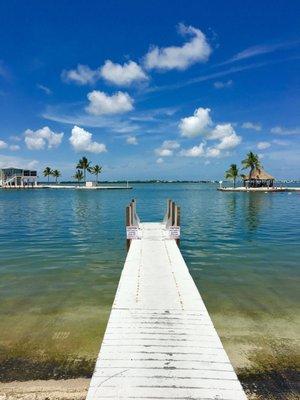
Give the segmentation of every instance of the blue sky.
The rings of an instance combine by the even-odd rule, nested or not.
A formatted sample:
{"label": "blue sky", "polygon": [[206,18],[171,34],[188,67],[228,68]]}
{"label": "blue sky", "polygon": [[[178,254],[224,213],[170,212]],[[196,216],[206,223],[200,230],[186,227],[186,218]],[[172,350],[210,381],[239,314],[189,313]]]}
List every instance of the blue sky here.
{"label": "blue sky", "polygon": [[300,178],[300,103],[299,80],[300,52],[300,3],[296,1],[243,1],[171,1],[110,1],[6,1],[0,2],[0,166],[36,167],[40,173],[47,166],[60,169],[65,180],[73,176],[75,163],[83,155],[103,166],[103,179],[220,179],[230,163],[239,163],[250,149],[261,156],[264,167],[278,178]]}

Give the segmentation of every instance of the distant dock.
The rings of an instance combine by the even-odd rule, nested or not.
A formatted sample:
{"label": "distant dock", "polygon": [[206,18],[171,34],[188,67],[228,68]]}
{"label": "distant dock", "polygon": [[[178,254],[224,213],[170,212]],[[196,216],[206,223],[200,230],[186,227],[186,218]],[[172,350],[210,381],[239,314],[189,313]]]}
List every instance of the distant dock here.
{"label": "distant dock", "polygon": [[43,188],[48,189],[69,189],[88,190],[127,190],[132,189],[132,186],[123,186],[113,185],[109,185],[103,186],[105,185],[94,186],[86,187],[88,186],[72,185],[43,185]]}
{"label": "distant dock", "polygon": [[113,399],[135,399],[198,400],[202,399],[247,400],[246,396],[216,331],[206,308],[177,245],[180,232],[180,208],[169,200],[166,216],[163,223],[140,223],[136,212],[134,200],[126,210],[127,236],[129,248],[110,316],[87,396],[87,400]]}
{"label": "distant dock", "polygon": [[239,187],[235,188],[231,187],[221,187],[216,189],[223,192],[260,192],[264,193],[281,192],[300,192],[300,187],[269,187],[271,188],[263,187],[252,187],[254,188],[248,187],[250,188],[244,187]]}
{"label": "distant dock", "polygon": [[133,188],[132,186],[110,185],[87,186],[75,185],[55,185],[39,184],[41,185],[23,186],[12,186],[0,187],[0,189],[9,190],[19,190],[50,189],[55,189],[60,190],[58,189],[80,190],[129,190]]}

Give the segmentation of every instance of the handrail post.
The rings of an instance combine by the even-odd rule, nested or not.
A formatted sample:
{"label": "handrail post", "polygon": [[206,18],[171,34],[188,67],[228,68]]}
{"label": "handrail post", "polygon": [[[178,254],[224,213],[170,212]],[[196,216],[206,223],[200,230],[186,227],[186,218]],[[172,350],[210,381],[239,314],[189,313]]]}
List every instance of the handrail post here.
{"label": "handrail post", "polygon": [[172,206],[172,213],[171,226],[174,226],[175,224],[175,211],[176,205],[175,207],[175,202],[172,201],[171,208]]}
{"label": "handrail post", "polygon": [[[180,223],[181,211],[180,206],[176,206],[176,226],[180,227]],[[176,239],[176,242],[179,248],[180,245],[180,239]]]}
{"label": "handrail post", "polygon": [[[130,205],[126,207],[126,227],[131,225],[131,209]],[[127,252],[128,252],[130,245],[130,239],[127,239],[126,237],[126,246]]]}
{"label": "handrail post", "polygon": [[169,219],[171,214],[171,204],[172,200],[170,199],[168,199],[167,202],[167,219]]}
{"label": "handrail post", "polygon": [[[139,229],[139,225],[140,221],[138,216],[136,212],[136,200],[134,199],[132,199],[130,203],[126,208],[126,227],[134,227],[137,229]],[[128,239],[128,230],[126,229],[126,244],[127,250],[128,252],[131,242],[132,239]]]}

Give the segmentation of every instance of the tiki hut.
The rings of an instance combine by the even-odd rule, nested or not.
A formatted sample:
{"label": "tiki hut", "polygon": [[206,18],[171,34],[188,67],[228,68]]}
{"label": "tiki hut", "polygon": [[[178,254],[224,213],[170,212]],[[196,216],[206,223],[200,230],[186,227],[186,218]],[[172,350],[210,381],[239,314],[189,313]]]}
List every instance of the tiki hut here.
{"label": "tiki hut", "polygon": [[252,172],[251,172],[247,175],[243,177],[244,186],[247,187],[259,188],[260,187],[265,187],[269,188],[274,186],[274,180],[276,179],[261,168],[254,168]]}

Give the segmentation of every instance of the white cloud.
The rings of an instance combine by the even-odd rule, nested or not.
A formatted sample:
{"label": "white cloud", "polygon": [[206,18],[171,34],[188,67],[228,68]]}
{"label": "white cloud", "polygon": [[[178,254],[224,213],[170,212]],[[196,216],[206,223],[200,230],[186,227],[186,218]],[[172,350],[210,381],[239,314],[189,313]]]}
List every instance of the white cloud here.
{"label": "white cloud", "polygon": [[221,64],[226,64],[242,60],[251,58],[257,56],[274,52],[280,50],[289,48],[299,44],[299,41],[290,41],[292,42],[287,42],[271,44],[266,44],[258,45],[247,48],[233,56],[232,58]]}
{"label": "white cloud", "polygon": [[138,143],[136,136],[129,136],[126,138],[126,142],[131,145],[137,145]]}
{"label": "white cloud", "polygon": [[268,148],[272,145],[270,143],[265,141],[260,141],[262,142],[258,142],[257,147],[259,150],[263,150]]}
{"label": "white cloud", "polygon": [[1,149],[5,149],[9,146],[8,145],[5,141],[1,140],[0,141],[0,149],[3,150]]}
{"label": "white cloud", "polygon": [[148,78],[143,70],[136,62],[132,61],[127,62],[123,65],[116,63],[114,63],[110,60],[106,60],[100,71],[101,71],[101,76],[107,81],[116,85],[124,86],[128,86],[137,81],[147,80]]}
{"label": "white cloud", "polygon": [[210,158],[218,157],[221,153],[220,149],[212,147],[211,147],[207,149],[206,154],[207,157],[212,157]]}
{"label": "white cloud", "polygon": [[198,146],[193,146],[192,148],[183,150],[179,153],[183,156],[190,157],[199,157],[204,155],[205,154],[204,143],[200,143],[200,145]]}
{"label": "white cloud", "polygon": [[214,87],[217,89],[229,88],[230,87],[233,85],[233,80],[229,80],[227,81],[218,81],[214,82]]}
{"label": "white cloud", "polygon": [[18,145],[10,145],[9,148],[11,151],[16,151],[20,150],[20,146]]}
{"label": "white cloud", "polygon": [[173,151],[170,149],[157,148],[158,149],[155,149],[156,156],[157,155],[161,157],[165,157],[174,155],[173,154]]}
{"label": "white cloud", "polygon": [[72,130],[71,133],[69,140],[72,146],[76,152],[84,151],[94,153],[99,153],[106,152],[107,150],[105,144],[92,141],[92,134],[89,132],[75,125]]}
{"label": "white cloud", "polygon": [[151,48],[144,58],[145,67],[148,69],[169,70],[173,69],[184,70],[194,63],[207,61],[211,52],[211,49],[204,34],[200,30],[190,26],[186,26],[183,24],[179,24],[179,32],[183,37],[189,36],[192,38],[182,46],[173,46],[162,48],[155,46]]}
{"label": "white cloud", "polygon": [[206,135],[208,139],[212,140],[215,139],[221,139],[227,136],[229,136],[235,133],[233,126],[229,123],[224,123],[226,124],[217,124],[213,130],[211,131]]}
{"label": "white cloud", "polygon": [[179,124],[179,128],[182,136],[189,137],[194,137],[199,135],[207,133],[208,128],[212,125],[212,121],[209,114],[211,109],[205,108],[200,107],[196,109],[193,116],[182,118]]}
{"label": "white cloud", "polygon": [[159,148],[155,149],[155,154],[161,157],[165,157],[172,156],[174,152],[174,150],[178,149],[180,146],[180,145],[177,141],[169,140],[165,140]]}
{"label": "white cloud", "polygon": [[163,158],[158,158],[156,161],[157,164],[160,164],[164,162]]}
{"label": "white cloud", "polygon": [[276,126],[276,127],[271,128],[271,133],[277,134],[280,135],[295,135],[300,134],[300,127],[288,128],[283,127],[279,126]]}
{"label": "white cloud", "polygon": [[260,124],[256,123],[249,122],[245,122],[242,124],[242,128],[246,129],[250,129],[258,131],[262,131],[260,130],[262,129]]}
{"label": "white cloud", "polygon": [[237,135],[232,124],[228,123],[218,124],[213,127],[214,124],[209,115],[211,109],[197,108],[193,116],[184,118],[181,119],[179,126],[182,135],[191,138],[201,134],[207,141],[218,141],[213,146],[205,148],[206,142],[201,143],[199,146],[194,146],[189,149],[185,149],[181,151],[181,155],[192,157],[204,156],[207,157],[218,157],[223,150],[233,149],[240,144],[242,140],[241,136]]}
{"label": "white cloud", "polygon": [[37,160],[30,160],[14,156],[11,156],[1,155],[0,164],[0,168],[5,168],[12,167],[28,169],[32,169],[36,168],[38,164],[39,164]]}
{"label": "white cloud", "polygon": [[241,144],[242,138],[236,134],[231,124],[221,124],[216,126],[206,137],[209,140],[219,140],[214,146],[205,148],[205,143],[202,143],[198,146],[194,146],[189,149],[181,150],[180,154],[187,157],[217,157],[221,155],[222,150],[227,150],[232,149]]}
{"label": "white cloud", "polygon": [[25,132],[25,144],[29,150],[41,150],[46,147],[49,149],[54,148],[59,146],[62,140],[64,133],[56,133],[46,126],[42,128],[35,131],[28,129]]}
{"label": "white cloud", "polygon": [[79,64],[76,69],[70,70],[63,70],[63,71],[61,75],[63,81],[68,82],[68,83],[73,82],[79,85],[92,84],[94,84],[100,77],[100,71],[99,69],[93,70],[88,66]]}
{"label": "white cloud", "polygon": [[221,140],[215,147],[220,150],[225,150],[234,148],[240,144],[242,140],[240,136],[238,136],[235,132],[227,136],[223,137]]}
{"label": "white cloud", "polygon": [[133,110],[133,100],[128,93],[119,91],[114,94],[110,96],[105,93],[100,91],[95,90],[87,94],[87,96],[90,103],[86,108],[86,111],[91,114],[97,116],[107,114],[113,114],[124,113]]}

